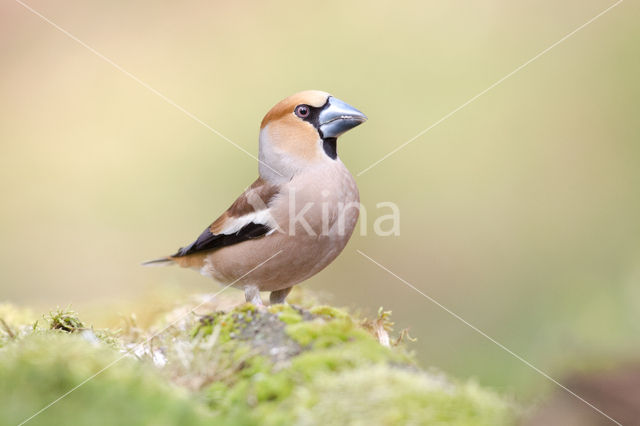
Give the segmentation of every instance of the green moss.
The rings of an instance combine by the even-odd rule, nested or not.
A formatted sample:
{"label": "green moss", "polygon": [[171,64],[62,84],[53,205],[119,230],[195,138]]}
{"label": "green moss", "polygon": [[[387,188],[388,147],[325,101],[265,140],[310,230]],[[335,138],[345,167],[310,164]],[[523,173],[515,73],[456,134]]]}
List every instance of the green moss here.
{"label": "green moss", "polygon": [[236,313],[254,313],[258,310],[257,309],[255,305],[251,303],[245,303],[236,307],[233,311]]}
{"label": "green moss", "polygon": [[320,305],[310,308],[309,311],[311,314],[325,317],[331,319],[345,319],[350,318],[350,315],[346,312],[340,309],[326,305]]}
{"label": "green moss", "polygon": [[49,328],[52,330],[59,330],[69,332],[75,332],[85,328],[84,324],[80,320],[77,313],[68,309],[62,309],[58,308],[57,310],[49,312],[44,318],[49,324]]}
{"label": "green moss", "polygon": [[364,419],[368,419],[372,424],[383,425],[412,424],[417,425],[504,425],[514,423],[513,408],[495,393],[482,389],[473,383],[461,384],[452,384],[442,377],[414,371],[409,371],[391,367],[383,364],[379,364],[330,375],[320,375],[307,386],[297,388],[287,404],[295,413],[296,421],[302,424],[312,425],[329,424],[365,424]]}
{"label": "green moss", "polygon": [[220,311],[205,316],[200,319],[195,327],[191,331],[191,337],[206,337],[212,334],[217,327],[218,339],[223,342],[229,341],[233,336],[234,332],[239,328],[238,319],[241,321],[239,324],[242,325],[242,321],[249,322],[253,311],[244,309],[239,311],[234,311],[234,313],[227,313]]}
{"label": "green moss", "polygon": [[63,335],[58,332],[46,335],[34,334],[8,346],[0,355],[0,425],[18,424],[93,375],[99,373],[95,377],[30,421],[29,425],[45,425],[49,426],[75,424],[108,425],[126,424],[131,425],[153,424],[164,425],[202,425],[210,421],[210,416],[187,399],[185,392],[170,387],[151,371],[129,356],[117,362],[121,355],[115,351],[102,345],[88,342],[78,335]]}
{"label": "green moss", "polygon": [[[459,385],[450,383],[443,378],[423,373],[414,366],[411,357],[401,350],[383,347],[369,334],[358,329],[352,321],[317,319],[306,324],[313,332],[305,331],[304,337],[317,336],[326,331],[332,338],[322,339],[319,345],[312,339],[308,350],[292,358],[286,368],[277,368],[265,357],[257,356],[250,359],[240,374],[241,379],[228,387],[214,383],[207,392],[215,401],[215,407],[226,422],[240,421],[239,413],[244,413],[240,420],[249,424],[275,425],[296,423],[311,424],[445,424],[467,425],[476,424],[504,425],[510,423],[512,408],[496,395],[471,383]],[[318,406],[334,411],[328,418]],[[294,327],[288,324],[287,329],[303,330],[300,326]],[[350,405],[357,408],[349,413]]]}
{"label": "green moss", "polygon": [[348,317],[328,320],[321,318],[317,318],[311,321],[307,321],[288,325],[286,329],[288,335],[303,346],[313,345],[314,348],[328,347],[354,339],[371,339],[371,335]]}
{"label": "green moss", "polygon": [[[304,315],[291,306],[270,307],[267,313],[258,313],[252,317],[256,321],[264,321],[264,316],[275,315],[287,325],[281,330],[290,339],[302,346],[303,351],[288,359],[285,366],[279,365],[267,357],[260,355],[250,356],[233,380],[223,386],[219,383],[213,383],[205,393],[210,399],[210,403],[226,421],[231,422],[238,419],[238,413],[244,411],[237,406],[242,406],[246,412],[253,413],[249,416],[245,415],[242,420],[264,424],[287,424],[297,422],[292,410],[283,410],[283,406],[290,404],[289,398],[300,389],[307,388],[320,377],[331,376],[346,371],[378,365],[404,365],[408,368],[414,368],[412,358],[401,348],[390,349],[379,344],[371,334],[361,327],[359,322],[337,310],[325,308],[318,310],[322,315],[308,313]],[[294,313],[294,321],[286,322],[282,317]],[[252,346],[250,340],[246,346]]]}
{"label": "green moss", "polygon": [[190,334],[192,338],[199,337],[205,337],[211,335],[213,332],[214,324],[216,323],[216,319],[224,315],[224,312],[215,312],[215,313],[202,317],[195,326],[191,330]]}
{"label": "green moss", "polygon": [[276,314],[279,320],[287,324],[294,324],[299,323],[303,319],[301,314],[294,308],[290,305],[286,304],[280,304],[276,305],[268,306],[268,312]]}

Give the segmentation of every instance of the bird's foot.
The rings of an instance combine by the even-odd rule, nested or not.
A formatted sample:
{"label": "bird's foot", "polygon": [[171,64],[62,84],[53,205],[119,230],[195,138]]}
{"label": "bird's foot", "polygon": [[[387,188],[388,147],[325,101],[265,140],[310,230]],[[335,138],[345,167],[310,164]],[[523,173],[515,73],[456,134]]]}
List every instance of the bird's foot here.
{"label": "bird's foot", "polygon": [[257,286],[247,286],[244,288],[245,294],[245,298],[247,303],[252,303],[260,311],[266,310],[266,307],[264,305],[260,296],[260,292]]}
{"label": "bird's foot", "polygon": [[286,303],[285,302],[285,300],[292,288],[293,287],[289,287],[289,288],[273,291],[270,294],[270,305]]}

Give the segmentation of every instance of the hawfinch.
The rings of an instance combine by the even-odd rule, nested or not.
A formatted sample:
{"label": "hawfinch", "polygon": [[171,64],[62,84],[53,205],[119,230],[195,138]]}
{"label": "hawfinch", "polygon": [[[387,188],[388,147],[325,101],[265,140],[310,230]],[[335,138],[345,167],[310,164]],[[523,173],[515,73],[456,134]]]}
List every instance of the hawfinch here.
{"label": "hawfinch", "polygon": [[310,90],[295,94],[276,104],[262,120],[259,136],[259,177],[241,196],[192,243],[180,249],[173,255],[144,263],[149,264],[175,263],[183,267],[194,268],[218,281],[244,290],[247,302],[262,305],[259,291],[270,291],[270,303],[283,303],[293,286],[313,276],[333,261],[345,247],[353,231],[359,215],[359,193],[354,179],[338,156],[336,145],[339,136],[367,120],[363,113],[325,92]]}

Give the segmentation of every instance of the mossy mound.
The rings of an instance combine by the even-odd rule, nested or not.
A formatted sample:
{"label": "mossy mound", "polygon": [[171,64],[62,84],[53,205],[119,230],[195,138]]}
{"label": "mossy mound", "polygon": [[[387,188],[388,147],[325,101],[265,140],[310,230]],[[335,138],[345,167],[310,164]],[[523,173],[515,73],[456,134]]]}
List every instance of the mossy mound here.
{"label": "mossy mound", "polygon": [[13,311],[14,318],[4,319],[10,332],[0,333],[4,346],[0,346],[0,394],[11,396],[0,400],[0,424],[17,424],[92,376],[98,374],[34,419],[28,424],[179,424],[183,425],[220,424],[232,425],[349,424],[393,425],[397,424],[498,425],[511,424],[514,420],[513,405],[494,393],[471,383],[457,383],[440,374],[422,371],[402,345],[388,347],[379,343],[381,331],[389,328],[388,313],[382,312],[375,321],[362,320],[327,305],[306,309],[281,304],[260,310],[248,303],[226,311],[216,311],[203,316],[188,315],[176,321],[171,312],[148,331],[131,324],[119,331],[95,330],[86,327],[73,312],[59,311],[47,316],[38,325],[19,324],[25,319]]}
{"label": "mossy mound", "polygon": [[386,348],[368,331],[366,324],[335,308],[322,306],[306,310],[286,305],[273,306],[264,311],[257,311],[249,304],[230,312],[203,319],[193,335],[204,337],[217,332],[221,350],[238,359],[238,374],[202,387],[211,407],[228,423],[245,424],[376,424],[385,425],[408,424],[489,425],[509,424],[512,419],[511,407],[498,396],[473,384],[455,384],[439,375],[425,373],[416,366],[411,356],[402,347]]}
{"label": "mossy mound", "polygon": [[189,399],[185,391],[168,384],[152,369],[129,357],[118,361],[122,355],[105,345],[98,343],[92,343],[82,336],[57,333],[35,333],[7,346],[0,354],[0,425],[18,425],[86,380],[91,379],[27,423],[31,425],[61,426],[70,424],[87,425],[209,425],[206,411]]}
{"label": "mossy mound", "polygon": [[[508,424],[511,419],[503,401],[496,395],[480,388],[473,383],[454,385],[442,376],[403,369],[383,364],[369,366],[345,371],[336,375],[320,376],[307,387],[299,387],[292,399],[296,407],[297,418],[304,424],[367,424],[402,425],[410,424],[437,425],[492,425]],[[366,398],[361,397],[366,393]]]}

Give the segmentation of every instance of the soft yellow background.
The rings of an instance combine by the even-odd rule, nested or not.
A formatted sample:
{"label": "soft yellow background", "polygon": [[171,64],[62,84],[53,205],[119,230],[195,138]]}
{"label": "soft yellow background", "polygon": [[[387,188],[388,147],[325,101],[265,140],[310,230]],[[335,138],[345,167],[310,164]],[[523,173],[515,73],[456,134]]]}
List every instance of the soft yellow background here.
{"label": "soft yellow background", "polygon": [[[640,34],[638,2],[626,1],[384,162],[357,178],[371,231],[378,201],[395,201],[401,208],[401,237],[354,236],[341,258],[304,286],[332,295],[331,302],[374,313],[380,305],[393,311],[398,328],[409,327],[422,363],[522,396],[537,396],[550,386],[544,378],[355,252],[358,248],[546,372],[561,378],[572,369],[612,363],[637,356],[640,346]],[[140,261],[166,254],[193,240],[257,175],[255,161],[14,1],[0,3],[0,187],[3,208],[0,212],[0,300],[41,307],[70,304],[88,318],[98,307],[153,300],[152,292],[179,291],[185,294],[217,290],[216,284],[190,271],[175,268],[141,269]],[[259,122],[275,101],[309,87],[328,91],[367,113],[370,121],[340,139],[339,154],[354,175],[609,6],[613,1],[355,2],[97,2],[33,0],[32,7],[255,155]]]}

